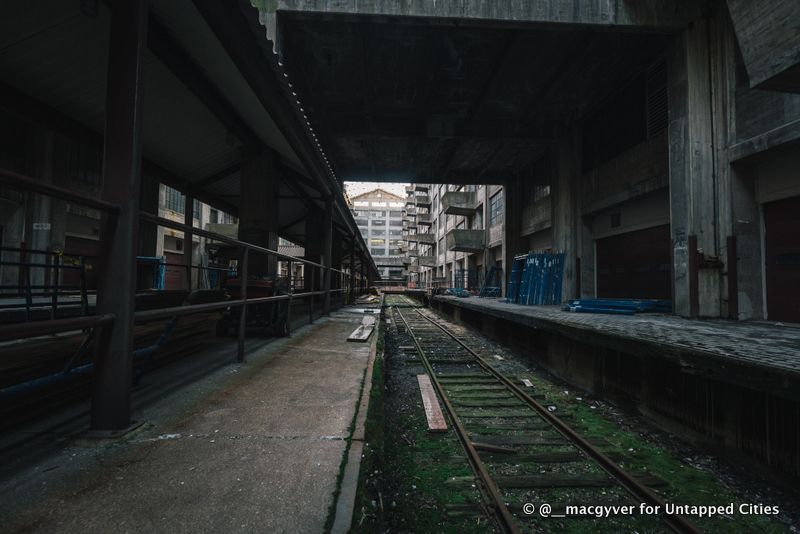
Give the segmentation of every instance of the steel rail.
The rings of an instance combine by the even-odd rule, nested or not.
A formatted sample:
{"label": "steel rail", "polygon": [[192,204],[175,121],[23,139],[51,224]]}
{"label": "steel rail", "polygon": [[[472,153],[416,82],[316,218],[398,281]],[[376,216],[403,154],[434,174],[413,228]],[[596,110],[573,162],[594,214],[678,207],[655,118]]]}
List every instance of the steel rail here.
{"label": "steel rail", "polygon": [[98,199],[96,199],[74,191],[40,181],[34,178],[2,168],[0,168],[0,183],[5,183],[13,188],[26,190],[85,206],[109,213],[116,214],[120,213],[120,206],[117,204]]}
{"label": "steel rail", "polygon": [[46,321],[35,321],[23,323],[11,323],[0,326],[0,341],[7,341],[32,337],[105,326],[112,324],[116,318],[113,314],[105,314],[101,315],[59,319]]}
{"label": "steel rail", "polygon": [[521,532],[505,503],[499,489],[486,468],[465,429],[456,414],[455,410],[441,385],[416,336],[404,316],[395,304],[394,309],[403,322],[416,347],[422,362],[431,380],[433,386],[444,405],[457,432],[458,437],[467,454],[469,461],[479,478],[491,501],[490,506],[490,512],[496,516],[501,527],[509,533],[517,534]]}
{"label": "steel rail", "polygon": [[221,234],[205,230],[146,212],[141,210],[140,217],[144,221],[180,231],[189,232],[195,235],[236,246],[249,249],[253,251],[275,256],[280,259],[304,264],[342,274],[346,274],[344,271],[323,265],[319,263],[285,254],[269,248],[263,247]]}
{"label": "steel rail", "polygon": [[[530,406],[547,422],[566,438],[599,464],[605,471],[619,482],[632,495],[651,505],[659,506],[662,510],[666,509],[666,502],[646,486],[639,482],[569,426],[534,399],[507,377],[492,367],[477,353],[438,322],[423,313],[418,309],[414,309],[418,314],[445,333],[473,356],[481,367],[503,383],[521,400]],[[661,519],[676,532],[684,534],[701,534],[700,530],[683,517],[679,515],[662,514]]]}

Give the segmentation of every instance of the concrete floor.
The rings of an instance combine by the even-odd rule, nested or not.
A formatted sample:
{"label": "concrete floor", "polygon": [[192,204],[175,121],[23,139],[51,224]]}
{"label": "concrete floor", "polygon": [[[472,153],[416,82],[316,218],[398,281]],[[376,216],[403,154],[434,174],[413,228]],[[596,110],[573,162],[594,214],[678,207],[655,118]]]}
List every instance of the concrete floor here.
{"label": "concrete floor", "polygon": [[[18,441],[30,434],[31,440],[51,443],[47,453],[22,463],[11,458],[21,451],[4,438],[4,464],[15,468],[0,470],[0,524],[3,532],[321,532],[327,517],[369,358],[370,345],[345,342],[361,320],[360,314],[336,313],[294,333],[292,338],[269,343],[250,343],[246,364],[219,366],[198,380],[163,393],[161,398],[134,413],[143,426],[118,440],[99,441],[32,428],[19,432]],[[228,362],[233,349],[226,343],[209,350],[220,353],[205,356]],[[184,360],[175,364],[186,369],[192,363]],[[153,374],[150,384],[159,379]]]}

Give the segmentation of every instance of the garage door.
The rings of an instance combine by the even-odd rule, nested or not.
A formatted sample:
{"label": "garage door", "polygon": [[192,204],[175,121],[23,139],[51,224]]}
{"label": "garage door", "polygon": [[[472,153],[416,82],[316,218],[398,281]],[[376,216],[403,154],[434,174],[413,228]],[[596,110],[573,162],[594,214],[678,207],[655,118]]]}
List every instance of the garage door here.
{"label": "garage door", "polygon": [[671,250],[670,225],[656,227],[596,240],[597,297],[604,298],[667,299],[671,299]]}
{"label": "garage door", "polygon": [[800,323],[800,197],[791,198],[764,204],[766,281],[768,319],[774,320]]}

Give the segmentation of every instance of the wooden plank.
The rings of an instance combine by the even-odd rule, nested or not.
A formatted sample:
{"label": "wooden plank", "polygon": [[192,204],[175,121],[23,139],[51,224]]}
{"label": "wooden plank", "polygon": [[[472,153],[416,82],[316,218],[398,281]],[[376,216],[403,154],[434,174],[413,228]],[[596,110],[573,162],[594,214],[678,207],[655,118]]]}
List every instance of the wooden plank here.
{"label": "wooden plank", "polygon": [[365,317],[364,320],[371,319],[373,320],[371,324],[366,324],[363,322],[357,329],[353,331],[347,339],[347,341],[358,342],[366,342],[375,328],[375,324],[374,317]]}
{"label": "wooden plank", "polygon": [[447,431],[447,425],[442,412],[436,395],[431,382],[430,377],[426,374],[417,375],[420,391],[422,398],[429,431],[436,432]]}

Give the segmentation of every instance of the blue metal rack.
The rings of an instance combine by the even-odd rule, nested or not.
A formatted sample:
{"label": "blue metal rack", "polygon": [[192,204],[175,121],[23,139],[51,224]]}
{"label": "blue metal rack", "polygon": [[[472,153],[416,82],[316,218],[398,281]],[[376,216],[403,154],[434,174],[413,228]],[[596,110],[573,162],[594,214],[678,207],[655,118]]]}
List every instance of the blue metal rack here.
{"label": "blue metal rack", "polygon": [[564,253],[544,252],[540,252],[515,257],[508,289],[508,301],[525,305],[549,305],[561,303],[563,279],[564,259]]}

